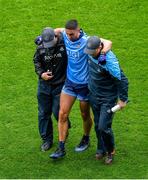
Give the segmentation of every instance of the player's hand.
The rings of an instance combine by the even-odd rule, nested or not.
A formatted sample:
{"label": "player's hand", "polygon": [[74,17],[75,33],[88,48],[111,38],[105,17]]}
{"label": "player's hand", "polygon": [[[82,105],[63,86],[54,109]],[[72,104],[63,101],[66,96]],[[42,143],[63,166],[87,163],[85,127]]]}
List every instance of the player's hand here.
{"label": "player's hand", "polygon": [[119,105],[122,110],[125,106],[126,106],[127,102],[122,102],[124,101],[119,100],[117,104]]}
{"label": "player's hand", "polygon": [[52,72],[44,72],[43,74],[42,72],[41,78],[44,80],[51,80],[49,79],[53,78]]}

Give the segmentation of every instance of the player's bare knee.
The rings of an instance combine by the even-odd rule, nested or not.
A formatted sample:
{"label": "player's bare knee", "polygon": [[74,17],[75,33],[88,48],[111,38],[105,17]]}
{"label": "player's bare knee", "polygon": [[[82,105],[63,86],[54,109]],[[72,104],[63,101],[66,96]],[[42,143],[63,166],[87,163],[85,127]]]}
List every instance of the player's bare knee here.
{"label": "player's bare knee", "polygon": [[60,119],[59,117],[59,122],[62,123],[66,123],[64,122],[68,121],[68,113],[62,110],[60,110],[59,115]]}

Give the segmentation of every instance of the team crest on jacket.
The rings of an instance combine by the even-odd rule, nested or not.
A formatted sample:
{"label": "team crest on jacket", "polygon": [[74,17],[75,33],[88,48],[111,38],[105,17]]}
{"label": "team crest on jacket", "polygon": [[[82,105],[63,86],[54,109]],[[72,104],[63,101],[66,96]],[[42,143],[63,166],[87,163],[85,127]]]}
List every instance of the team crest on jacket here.
{"label": "team crest on jacket", "polygon": [[60,51],[64,51],[64,48],[62,47],[61,46]]}

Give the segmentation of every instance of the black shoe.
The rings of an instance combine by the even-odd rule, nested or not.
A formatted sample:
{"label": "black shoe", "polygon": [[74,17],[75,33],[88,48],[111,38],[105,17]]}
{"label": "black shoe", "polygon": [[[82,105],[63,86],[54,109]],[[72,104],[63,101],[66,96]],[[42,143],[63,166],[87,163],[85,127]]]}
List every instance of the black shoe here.
{"label": "black shoe", "polygon": [[89,147],[90,143],[89,136],[86,136],[84,135],[81,140],[78,146],[76,147],[75,148],[76,153],[77,152],[81,152],[84,151]]}
{"label": "black shoe", "polygon": [[107,165],[111,165],[113,161],[113,154],[111,153],[109,154],[108,154],[105,160],[105,164]]}
{"label": "black shoe", "polygon": [[41,151],[43,151],[43,152],[47,151],[52,147],[53,143],[49,141],[44,142],[41,146]]}
{"label": "black shoe", "polygon": [[66,153],[65,149],[56,148],[58,149],[48,157],[50,157],[50,158],[54,159],[58,159],[63,157],[67,154]]}

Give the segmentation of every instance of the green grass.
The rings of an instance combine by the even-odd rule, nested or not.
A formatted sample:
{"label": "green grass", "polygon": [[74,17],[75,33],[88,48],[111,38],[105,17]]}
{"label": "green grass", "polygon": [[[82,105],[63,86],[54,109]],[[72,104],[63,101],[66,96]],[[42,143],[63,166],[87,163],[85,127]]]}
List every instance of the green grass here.
{"label": "green grass", "polygon": [[[147,122],[148,106],[147,107],[148,67],[146,57],[148,49],[147,46],[148,39],[147,34],[148,29],[147,24],[148,4],[146,0],[110,0],[84,0],[74,1],[58,0],[54,1],[48,0],[0,0],[0,21],[1,22],[0,31],[0,91],[0,178],[61,178],[65,179],[76,178],[82,179],[117,178],[148,178],[148,151],[147,130],[148,126]],[[47,26],[56,27],[64,27],[65,22],[72,18],[77,18],[81,26],[89,35],[98,35],[102,37],[113,41],[113,50],[119,59],[122,67],[130,82],[129,91],[130,102],[125,110],[117,113],[114,119],[113,126],[116,139],[116,156],[113,166],[105,166],[102,162],[96,161],[94,157],[96,148],[96,138],[93,128],[91,134],[91,147],[85,152],[80,154],[74,153],[74,147],[79,141],[82,134],[82,124],[79,112],[79,106],[78,101],[74,106],[70,115],[72,123],[72,127],[67,145],[67,154],[66,158],[60,161],[53,161],[48,158],[48,154],[54,151],[57,145],[57,126],[54,122],[55,137],[54,138],[54,146],[49,152],[43,153],[38,150],[41,142],[38,134],[36,93],[37,83],[37,78],[35,74],[32,59],[35,48],[33,41],[36,35],[40,34],[42,28]]]}

